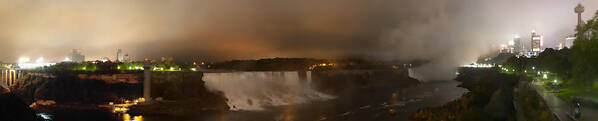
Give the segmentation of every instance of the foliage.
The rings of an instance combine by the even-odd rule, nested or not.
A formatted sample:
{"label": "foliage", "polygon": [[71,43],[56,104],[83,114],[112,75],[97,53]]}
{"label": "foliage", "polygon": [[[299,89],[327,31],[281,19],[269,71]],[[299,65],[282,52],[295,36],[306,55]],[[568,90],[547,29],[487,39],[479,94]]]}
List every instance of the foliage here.
{"label": "foliage", "polygon": [[99,104],[103,104],[109,101],[117,101],[118,98],[130,98],[128,99],[139,97],[142,91],[142,85],[138,84],[128,84],[124,83],[110,84],[106,83],[102,80],[97,80],[93,79],[83,80],[73,75],[57,75],[56,78],[48,78],[36,76],[25,75],[16,85],[10,88],[16,93],[24,98],[26,102],[30,103],[36,100],[52,100],[63,103],[69,103],[71,102],[76,103]]}
{"label": "foliage", "polygon": [[[119,73],[123,71],[143,71],[144,62],[124,62],[126,63],[118,62],[114,62],[106,61],[108,62],[96,61],[90,62],[77,63],[71,62],[62,62],[51,66],[47,66],[30,70],[29,71],[45,73],[48,73],[56,75],[69,75],[80,73],[108,74]],[[153,71],[196,71],[198,67],[191,65],[180,65],[175,63],[169,62],[153,62]]]}
{"label": "foliage", "polygon": [[571,83],[580,86],[585,85],[589,88],[593,82],[597,80],[598,76],[596,73],[598,73],[598,56],[598,39],[598,19],[596,19],[597,15],[594,18],[586,22],[585,26],[581,27],[578,31],[578,36],[571,50],[571,55],[569,58],[572,64],[572,70],[571,70],[573,78],[575,81],[575,83]]}
{"label": "foliage", "polygon": [[527,84],[523,84],[518,86],[520,87],[518,90],[516,98],[516,102],[517,102],[520,109],[519,109],[523,114],[526,120],[531,121],[549,121],[553,120],[552,114],[549,108],[546,103],[542,100],[536,91]]}
{"label": "foliage", "polygon": [[248,60],[234,60],[225,62],[217,63],[210,67],[212,69],[221,69],[232,70],[255,71],[263,71],[267,70],[270,71],[301,70],[306,70],[311,66],[317,64],[325,63],[327,61],[318,59],[300,58],[268,58],[270,59]]}
{"label": "foliage", "polygon": [[36,116],[36,112],[29,108],[28,104],[22,101],[19,96],[14,94],[15,93],[0,93],[0,105],[0,121],[42,121],[44,120],[40,117]]}
{"label": "foliage", "polygon": [[564,78],[568,78],[570,74],[571,66],[571,64],[568,58],[570,54],[570,49],[566,48],[559,50],[555,50],[551,48],[548,48],[538,55],[537,60],[537,64],[539,69],[549,71],[553,73],[555,73],[560,77]]}
{"label": "foliage", "polygon": [[521,72],[525,70],[532,70],[532,67],[536,67],[534,66],[537,65],[538,62],[537,62],[536,58],[532,58],[518,57],[512,56],[514,57],[509,58],[505,64],[503,66],[510,69],[514,69],[517,71]]}
{"label": "foliage", "polygon": [[459,80],[465,83],[475,83],[468,89],[472,91],[465,94],[458,100],[452,101],[442,106],[422,109],[415,113],[410,119],[414,121],[495,121],[514,120],[514,111],[512,101],[513,88],[516,84],[518,78],[515,76],[498,73],[498,71],[492,71],[488,73],[464,74],[459,76],[474,76],[472,77],[460,77],[460,79],[472,79],[470,80]]}

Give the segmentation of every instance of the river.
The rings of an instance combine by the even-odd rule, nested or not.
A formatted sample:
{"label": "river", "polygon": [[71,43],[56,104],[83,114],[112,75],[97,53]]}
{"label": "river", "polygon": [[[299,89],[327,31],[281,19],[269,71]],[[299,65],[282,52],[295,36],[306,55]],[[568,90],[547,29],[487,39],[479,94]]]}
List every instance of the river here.
{"label": "river", "polygon": [[[453,100],[457,99],[468,90],[456,86],[461,83],[453,80],[447,81],[430,81],[408,87],[404,85],[389,85],[380,87],[359,89],[342,93],[335,95],[326,95],[313,90],[309,85],[311,81],[310,76],[306,79],[307,84],[302,84],[301,79],[296,72],[284,72],[250,73],[244,72],[242,73],[229,73],[205,75],[206,85],[211,88],[219,91],[223,91],[229,100],[229,105],[233,110],[222,113],[198,116],[178,117],[170,117],[146,115],[142,116],[134,116],[126,114],[114,114],[108,111],[86,112],[65,112],[61,114],[57,114],[49,117],[58,120],[95,120],[102,121],[111,120],[180,121],[361,121],[365,120],[372,121],[403,120],[407,120],[410,115],[419,109],[434,106],[439,106]],[[249,81],[238,81],[240,80],[251,80]]]}
{"label": "river", "polygon": [[[433,81],[424,83],[420,85],[402,89],[399,87],[394,88],[392,87],[381,89],[375,89],[347,94],[340,95],[334,99],[323,101],[316,101],[308,103],[282,106],[267,107],[266,109],[258,111],[232,111],[222,114],[208,116],[180,118],[153,116],[143,116],[143,120],[148,121],[178,120],[191,121],[362,121],[366,120],[373,121],[407,120],[409,115],[422,108],[433,106],[439,106],[453,100],[457,99],[468,90],[457,86],[461,82],[451,81]],[[402,94],[400,90],[404,90],[408,93],[406,101],[398,101],[393,98],[393,94],[398,95]],[[391,116],[391,108],[397,112]]]}

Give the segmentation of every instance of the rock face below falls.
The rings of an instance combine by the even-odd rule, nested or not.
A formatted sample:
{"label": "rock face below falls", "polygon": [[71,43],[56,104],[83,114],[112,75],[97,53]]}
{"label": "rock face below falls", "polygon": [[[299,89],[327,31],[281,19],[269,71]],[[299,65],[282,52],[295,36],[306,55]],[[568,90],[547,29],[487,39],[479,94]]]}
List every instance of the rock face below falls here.
{"label": "rock face below falls", "polygon": [[386,86],[391,85],[401,85],[405,86],[410,85],[419,84],[419,81],[413,78],[409,77],[407,69],[400,69],[398,70],[339,70],[317,71],[313,72],[313,85],[315,89],[323,92],[327,94],[337,95],[343,93],[355,91],[362,89],[370,88],[374,88]]}
{"label": "rock face below falls", "polygon": [[[96,105],[107,104],[110,102],[117,102],[123,99],[135,99],[142,96],[143,87],[142,83],[129,83],[129,81],[114,83],[113,79],[105,80],[102,78],[82,78],[75,73],[70,74],[60,75],[42,76],[45,74],[26,74],[18,80],[15,86],[11,87],[11,91],[17,95],[28,105],[36,101],[43,100],[51,100],[61,107],[69,107],[69,109],[44,108],[43,112],[54,112],[57,110],[73,110],[75,106],[77,109],[81,107],[91,107],[84,109],[94,110],[98,110]],[[152,75],[152,99],[164,99],[163,103],[158,102],[154,105],[150,105],[149,109],[143,111],[151,114],[151,111],[171,113],[186,112],[193,112],[196,110],[228,110],[225,99],[220,92],[210,91],[206,89],[204,81],[201,80],[203,73],[199,72],[154,72]],[[142,80],[142,73],[124,73],[135,79]],[[93,74],[99,77],[114,77],[115,74]],[[167,112],[163,109],[177,109],[185,109],[185,111],[173,111]]]}
{"label": "rock face below falls", "polygon": [[4,92],[0,92],[0,120],[3,121],[42,121],[41,117],[36,116],[35,112],[28,107],[28,103],[27,105],[21,98],[16,95],[12,93]]}
{"label": "rock face below falls", "polygon": [[147,105],[138,105],[131,108],[131,112],[146,115],[159,115],[180,116],[184,116],[204,114],[212,112],[216,113],[219,112],[228,111],[229,107],[226,102],[228,100],[223,96],[222,92],[216,91],[211,91],[206,88],[206,85],[202,78],[205,74],[198,72],[154,72],[152,75],[152,98],[164,101],[154,101],[154,103]]}

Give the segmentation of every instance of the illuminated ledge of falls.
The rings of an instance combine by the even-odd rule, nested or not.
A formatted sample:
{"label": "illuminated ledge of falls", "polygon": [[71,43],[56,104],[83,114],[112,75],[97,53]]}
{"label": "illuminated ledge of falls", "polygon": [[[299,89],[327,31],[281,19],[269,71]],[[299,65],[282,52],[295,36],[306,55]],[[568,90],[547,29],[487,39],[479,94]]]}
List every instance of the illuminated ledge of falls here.
{"label": "illuminated ledge of falls", "polygon": [[307,71],[303,80],[300,79],[300,74],[295,71],[287,71],[285,72],[238,72],[216,73],[204,73],[203,79],[206,83],[207,89],[223,92],[225,96],[228,100],[227,103],[232,110],[262,110],[268,106],[276,106],[305,103],[311,101],[326,100],[332,99],[335,97],[324,94],[313,89],[309,85],[311,82],[311,71]]}

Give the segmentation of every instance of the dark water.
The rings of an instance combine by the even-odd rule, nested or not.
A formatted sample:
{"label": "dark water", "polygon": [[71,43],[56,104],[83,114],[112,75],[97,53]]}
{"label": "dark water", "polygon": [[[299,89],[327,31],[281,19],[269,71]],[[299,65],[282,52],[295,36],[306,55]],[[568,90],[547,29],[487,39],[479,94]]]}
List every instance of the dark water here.
{"label": "dark water", "polygon": [[98,119],[103,120],[128,120],[159,121],[366,121],[407,120],[409,115],[424,107],[437,106],[458,98],[468,90],[463,88],[455,87],[461,82],[451,81],[438,81],[434,82],[429,82],[416,86],[405,88],[398,86],[390,86],[382,88],[366,89],[356,91],[344,94],[336,95],[336,98],[331,100],[284,106],[270,107],[260,111],[231,111],[219,114],[209,114],[200,116],[178,117],[150,116],[134,116],[126,114],[113,114],[100,111],[95,113],[91,112],[88,113],[82,112],[71,114],[62,114],[54,115],[53,118],[58,119],[85,121],[90,121]]}
{"label": "dark water", "polygon": [[[425,107],[441,105],[449,101],[459,98],[464,93],[468,91],[464,88],[456,87],[461,82],[451,81],[439,81],[437,82],[430,82],[408,88],[394,87],[361,90],[346,94],[338,95],[336,99],[305,104],[290,105],[286,106],[272,107],[262,111],[232,111],[222,114],[209,116],[181,118],[177,119],[161,117],[144,116],[145,121],[181,120],[198,121],[366,121],[407,120],[408,116],[419,109]],[[406,90],[406,101],[399,101],[393,100],[393,92],[401,97],[401,90]],[[392,109],[396,110],[396,114],[392,115],[388,111]]]}

